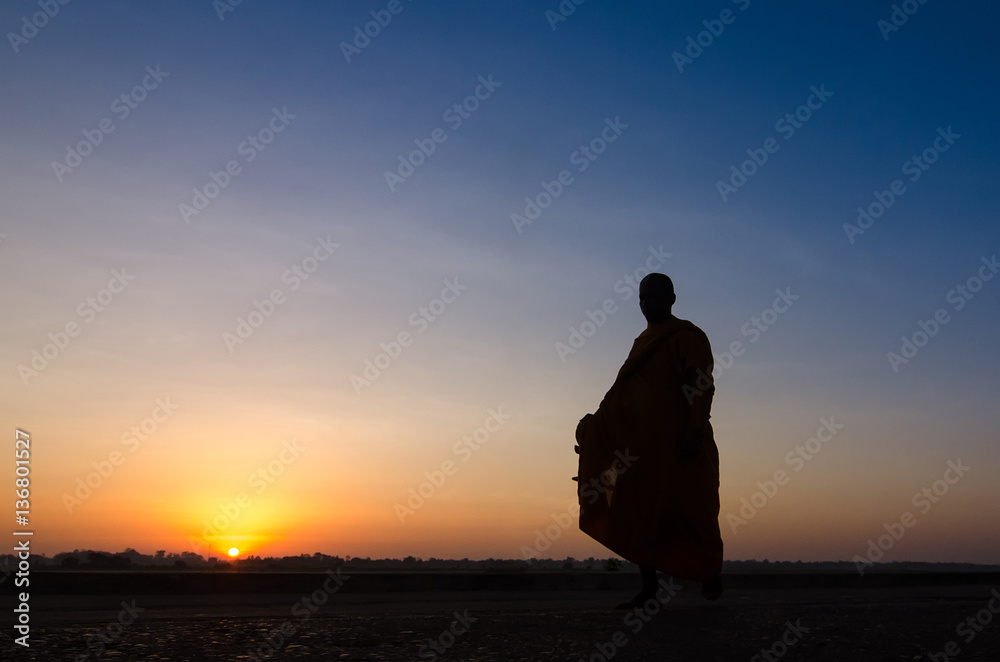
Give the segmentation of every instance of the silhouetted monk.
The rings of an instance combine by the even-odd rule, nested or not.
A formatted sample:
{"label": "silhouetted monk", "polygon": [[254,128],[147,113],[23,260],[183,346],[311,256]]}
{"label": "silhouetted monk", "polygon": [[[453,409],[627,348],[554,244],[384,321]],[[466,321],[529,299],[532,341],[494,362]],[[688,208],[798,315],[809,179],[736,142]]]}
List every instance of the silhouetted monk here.
{"label": "silhouetted monk", "polygon": [[622,557],[641,566],[642,591],[621,609],[640,606],[657,593],[656,569],[675,577],[703,582],[702,595],[712,600],[722,595],[721,570],[724,550],[719,527],[719,455],[709,420],[714,388],[712,373],[714,361],[707,335],[691,322],[674,317],[670,312],[676,299],[671,279],[662,273],[651,273],[641,280],[638,304],[649,325],[637,338],[616,379],[595,413],[582,418],[575,432],[581,451],[579,485],[581,529]]}

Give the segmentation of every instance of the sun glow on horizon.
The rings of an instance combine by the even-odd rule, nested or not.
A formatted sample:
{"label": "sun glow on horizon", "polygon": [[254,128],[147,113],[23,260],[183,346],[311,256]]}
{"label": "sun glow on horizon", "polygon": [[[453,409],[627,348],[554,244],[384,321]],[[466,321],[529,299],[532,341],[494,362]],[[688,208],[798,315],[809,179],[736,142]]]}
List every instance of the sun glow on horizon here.
{"label": "sun glow on horizon", "polygon": [[228,550],[228,555],[231,557],[235,557],[239,555],[240,551],[238,548],[234,547]]}

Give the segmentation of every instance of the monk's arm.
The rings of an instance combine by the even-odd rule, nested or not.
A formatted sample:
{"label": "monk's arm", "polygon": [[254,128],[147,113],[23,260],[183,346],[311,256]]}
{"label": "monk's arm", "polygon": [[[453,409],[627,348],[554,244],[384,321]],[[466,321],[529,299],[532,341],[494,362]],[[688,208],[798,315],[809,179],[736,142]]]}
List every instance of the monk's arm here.
{"label": "monk's arm", "polygon": [[589,419],[593,417],[593,414],[587,413],[578,423],[575,433],[575,438],[578,443],[582,443],[583,433]]}
{"label": "monk's arm", "polygon": [[714,359],[707,336],[700,332],[694,333],[685,333],[681,339],[681,352],[684,374],[684,395],[690,407],[688,413],[688,422],[684,437],[688,455],[697,452],[708,429],[711,407],[715,389],[712,374],[714,367]]}

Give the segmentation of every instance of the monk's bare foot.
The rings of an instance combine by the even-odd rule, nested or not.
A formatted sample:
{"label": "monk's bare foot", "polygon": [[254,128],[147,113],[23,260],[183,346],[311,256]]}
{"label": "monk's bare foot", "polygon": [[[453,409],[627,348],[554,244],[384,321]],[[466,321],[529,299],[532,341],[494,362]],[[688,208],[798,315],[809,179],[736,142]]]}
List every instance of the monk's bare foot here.
{"label": "monk's bare foot", "polygon": [[723,594],[723,588],[721,580],[721,576],[717,576],[708,582],[703,583],[701,593],[706,600],[716,600]]}
{"label": "monk's bare foot", "polygon": [[625,610],[629,610],[643,607],[650,599],[656,599],[655,592],[648,593],[644,592],[640,592],[630,600],[616,605],[616,609]]}

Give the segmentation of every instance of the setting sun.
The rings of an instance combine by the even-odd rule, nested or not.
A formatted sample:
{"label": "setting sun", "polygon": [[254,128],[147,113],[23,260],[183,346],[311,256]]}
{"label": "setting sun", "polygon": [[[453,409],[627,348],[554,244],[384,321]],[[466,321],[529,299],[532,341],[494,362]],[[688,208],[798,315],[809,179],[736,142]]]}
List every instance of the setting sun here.
{"label": "setting sun", "polygon": [[239,555],[239,549],[234,547],[228,550],[228,555],[231,557],[235,557]]}

